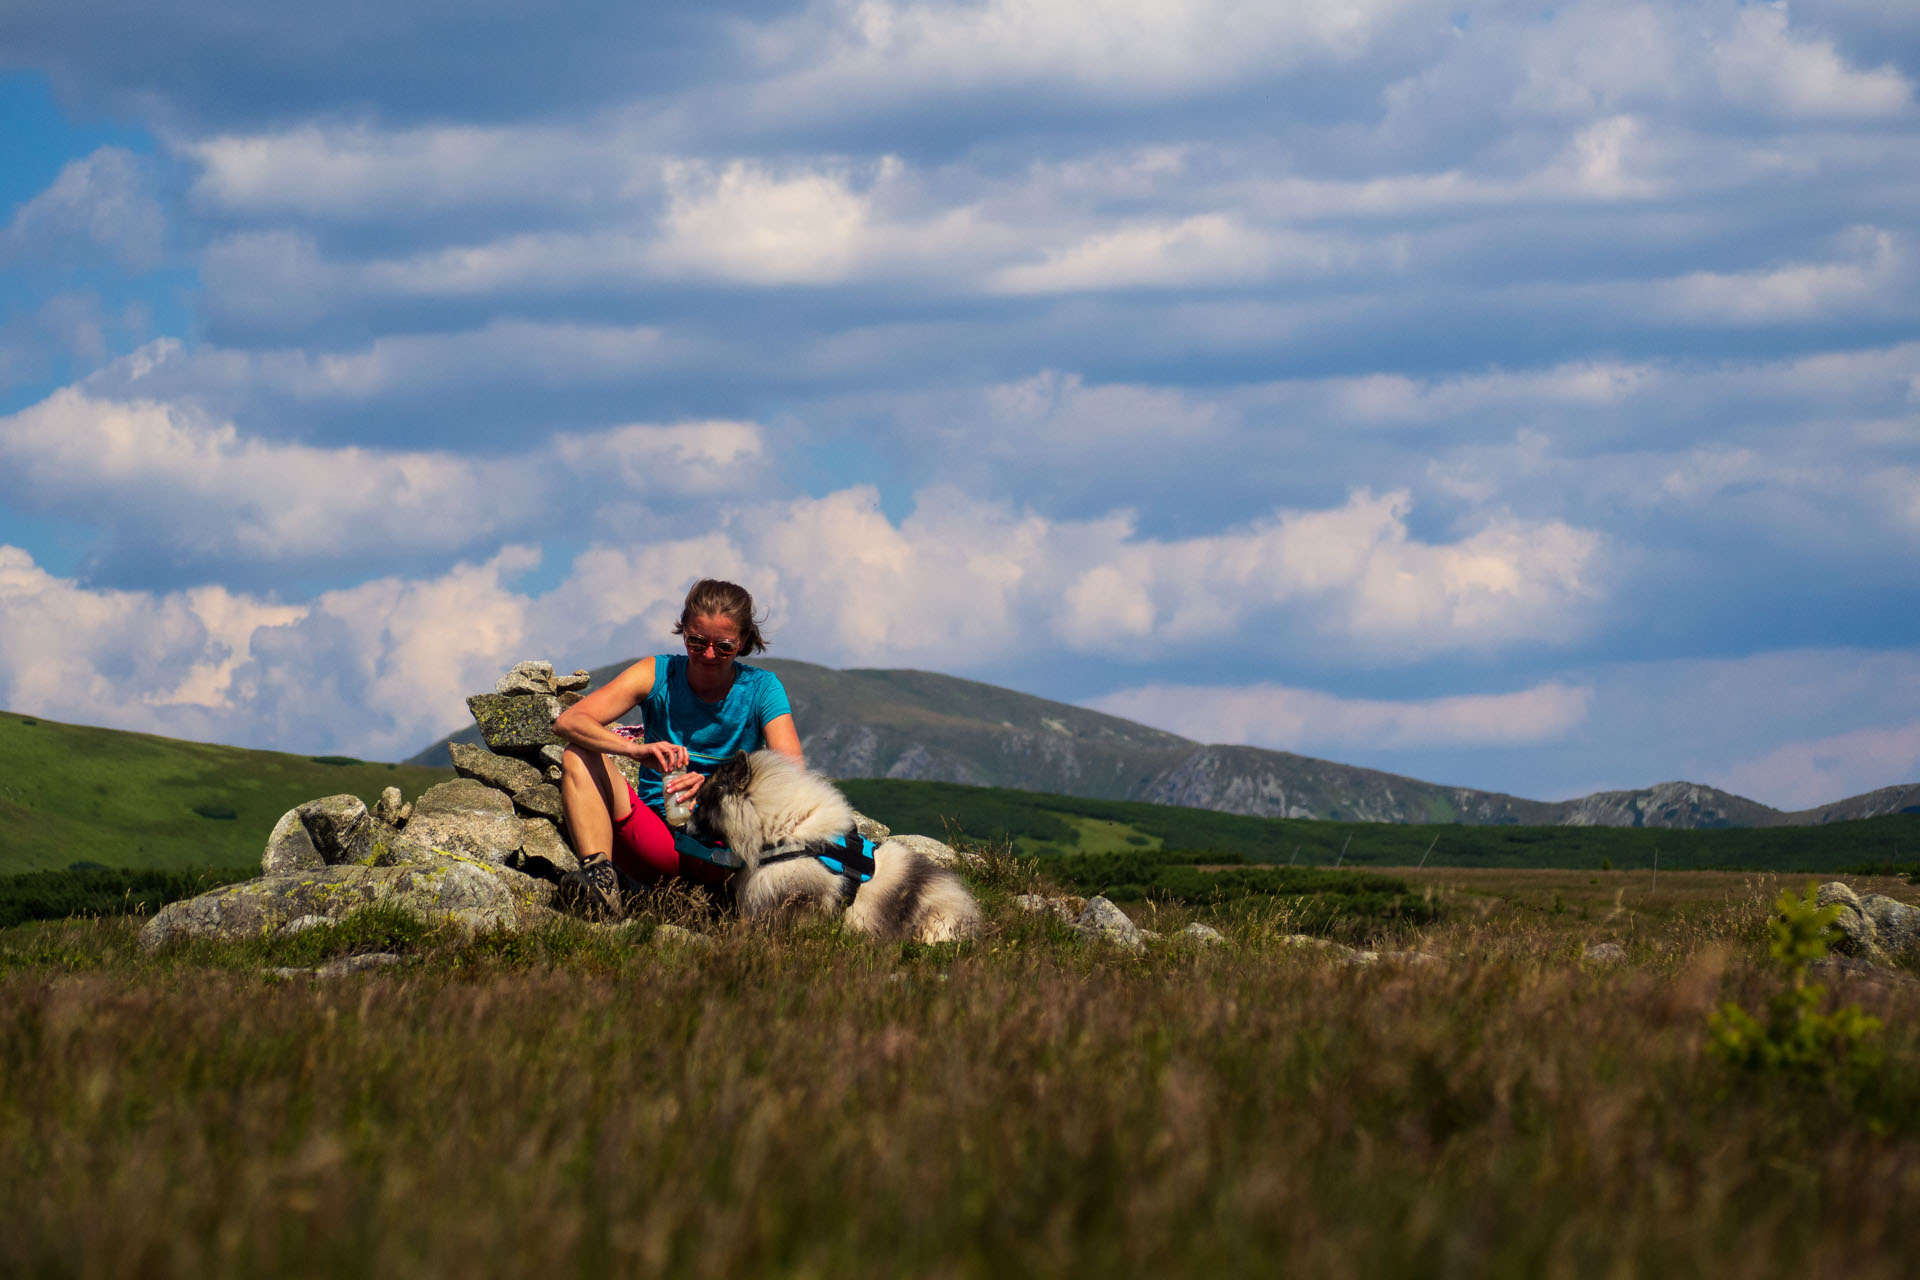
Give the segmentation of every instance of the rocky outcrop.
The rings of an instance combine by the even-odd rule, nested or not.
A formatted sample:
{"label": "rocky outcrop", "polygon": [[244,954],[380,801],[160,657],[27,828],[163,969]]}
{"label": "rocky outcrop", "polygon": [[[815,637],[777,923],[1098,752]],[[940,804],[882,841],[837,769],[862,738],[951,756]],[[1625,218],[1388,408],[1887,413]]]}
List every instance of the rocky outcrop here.
{"label": "rocky outcrop", "polygon": [[1565,804],[1558,822],[1563,825],[1679,829],[1702,829],[1767,825],[1769,816],[1777,816],[1777,811],[1742,797],[1702,785],[1684,782],[1668,782],[1640,790],[1596,793]]}
{"label": "rocky outcrop", "polygon": [[1847,883],[1835,881],[1820,886],[1815,899],[1819,906],[1839,908],[1835,924],[1843,936],[1835,949],[1843,954],[1876,963],[1886,963],[1916,954],[1920,949],[1920,909],[1883,895],[1873,894],[1859,895]]}
{"label": "rocky outcrop", "polygon": [[340,865],[258,878],[164,906],[142,929],[141,944],[150,949],[188,938],[235,940],[272,936],[289,927],[309,928],[314,920],[333,922],[365,907],[395,905],[434,923],[451,923],[468,930],[519,929],[551,917],[552,886],[526,876],[444,854],[427,866],[378,866]]}
{"label": "rocky outcrop", "polygon": [[1145,946],[1147,939],[1145,933],[1118,907],[1104,896],[1097,896],[1089,900],[1073,928],[1091,940],[1108,943],[1136,951]]}
{"label": "rocky outcrop", "polygon": [[510,795],[472,779],[463,778],[437,785],[421,795],[414,805],[414,813],[404,832],[410,840],[496,864],[504,863],[510,855],[521,849],[525,838]]}

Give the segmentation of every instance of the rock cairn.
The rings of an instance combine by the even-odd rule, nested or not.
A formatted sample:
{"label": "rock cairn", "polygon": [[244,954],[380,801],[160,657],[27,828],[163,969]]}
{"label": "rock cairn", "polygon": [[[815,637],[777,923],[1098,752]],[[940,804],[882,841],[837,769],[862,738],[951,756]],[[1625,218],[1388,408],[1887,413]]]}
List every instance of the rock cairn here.
{"label": "rock cairn", "polygon": [[[141,942],[149,947],[189,937],[237,938],[288,933],[330,923],[367,906],[390,905],[473,929],[531,927],[553,917],[554,879],[580,865],[566,835],[560,782],[563,742],[551,729],[561,710],[584,697],[592,676],[582,669],[558,678],[550,661],[522,661],[500,678],[493,692],[473,694],[466,701],[487,745],[448,744],[456,779],[436,785],[409,803],[397,787],[387,787],[371,810],[355,795],[337,795],[309,801],[283,814],[267,839],[260,878],[167,905],[144,928]],[[905,836],[946,864],[962,857],[939,841]],[[889,838],[889,828],[856,813],[860,833],[875,841]],[[639,780],[636,761],[615,761],[631,781]]]}

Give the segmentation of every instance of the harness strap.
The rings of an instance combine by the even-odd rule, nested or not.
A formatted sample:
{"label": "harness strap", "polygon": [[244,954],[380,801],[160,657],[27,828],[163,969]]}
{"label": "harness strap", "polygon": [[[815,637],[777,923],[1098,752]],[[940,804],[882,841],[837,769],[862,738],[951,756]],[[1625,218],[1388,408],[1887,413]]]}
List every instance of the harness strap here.
{"label": "harness strap", "polygon": [[832,873],[855,885],[871,880],[875,870],[871,843],[860,836],[856,829],[850,829],[835,839],[826,841],[784,843],[762,855],[759,861],[762,866],[804,857],[816,858]]}

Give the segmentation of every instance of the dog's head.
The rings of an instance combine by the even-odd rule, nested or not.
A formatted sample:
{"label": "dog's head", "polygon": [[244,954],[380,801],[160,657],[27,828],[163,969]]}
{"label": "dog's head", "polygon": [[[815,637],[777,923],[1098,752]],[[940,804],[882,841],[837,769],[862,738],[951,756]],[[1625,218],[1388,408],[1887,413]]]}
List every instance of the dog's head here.
{"label": "dog's head", "polygon": [[759,843],[748,837],[757,830],[752,801],[753,768],[748,753],[740,752],[723,762],[708,775],[699,792],[688,829],[695,838],[708,842],[721,841],[737,849],[743,845]]}

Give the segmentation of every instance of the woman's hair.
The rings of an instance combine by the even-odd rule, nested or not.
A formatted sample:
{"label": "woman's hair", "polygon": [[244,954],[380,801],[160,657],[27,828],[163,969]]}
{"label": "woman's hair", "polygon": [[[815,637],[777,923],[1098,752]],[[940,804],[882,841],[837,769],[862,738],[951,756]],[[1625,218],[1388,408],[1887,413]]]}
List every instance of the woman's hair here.
{"label": "woman's hair", "polygon": [[694,584],[688,593],[679,619],[672,628],[674,635],[683,635],[691,619],[698,615],[716,615],[728,618],[736,624],[740,641],[739,655],[747,655],[764,651],[768,646],[755,615],[752,597],[745,589],[731,582],[713,579],[702,579]]}

